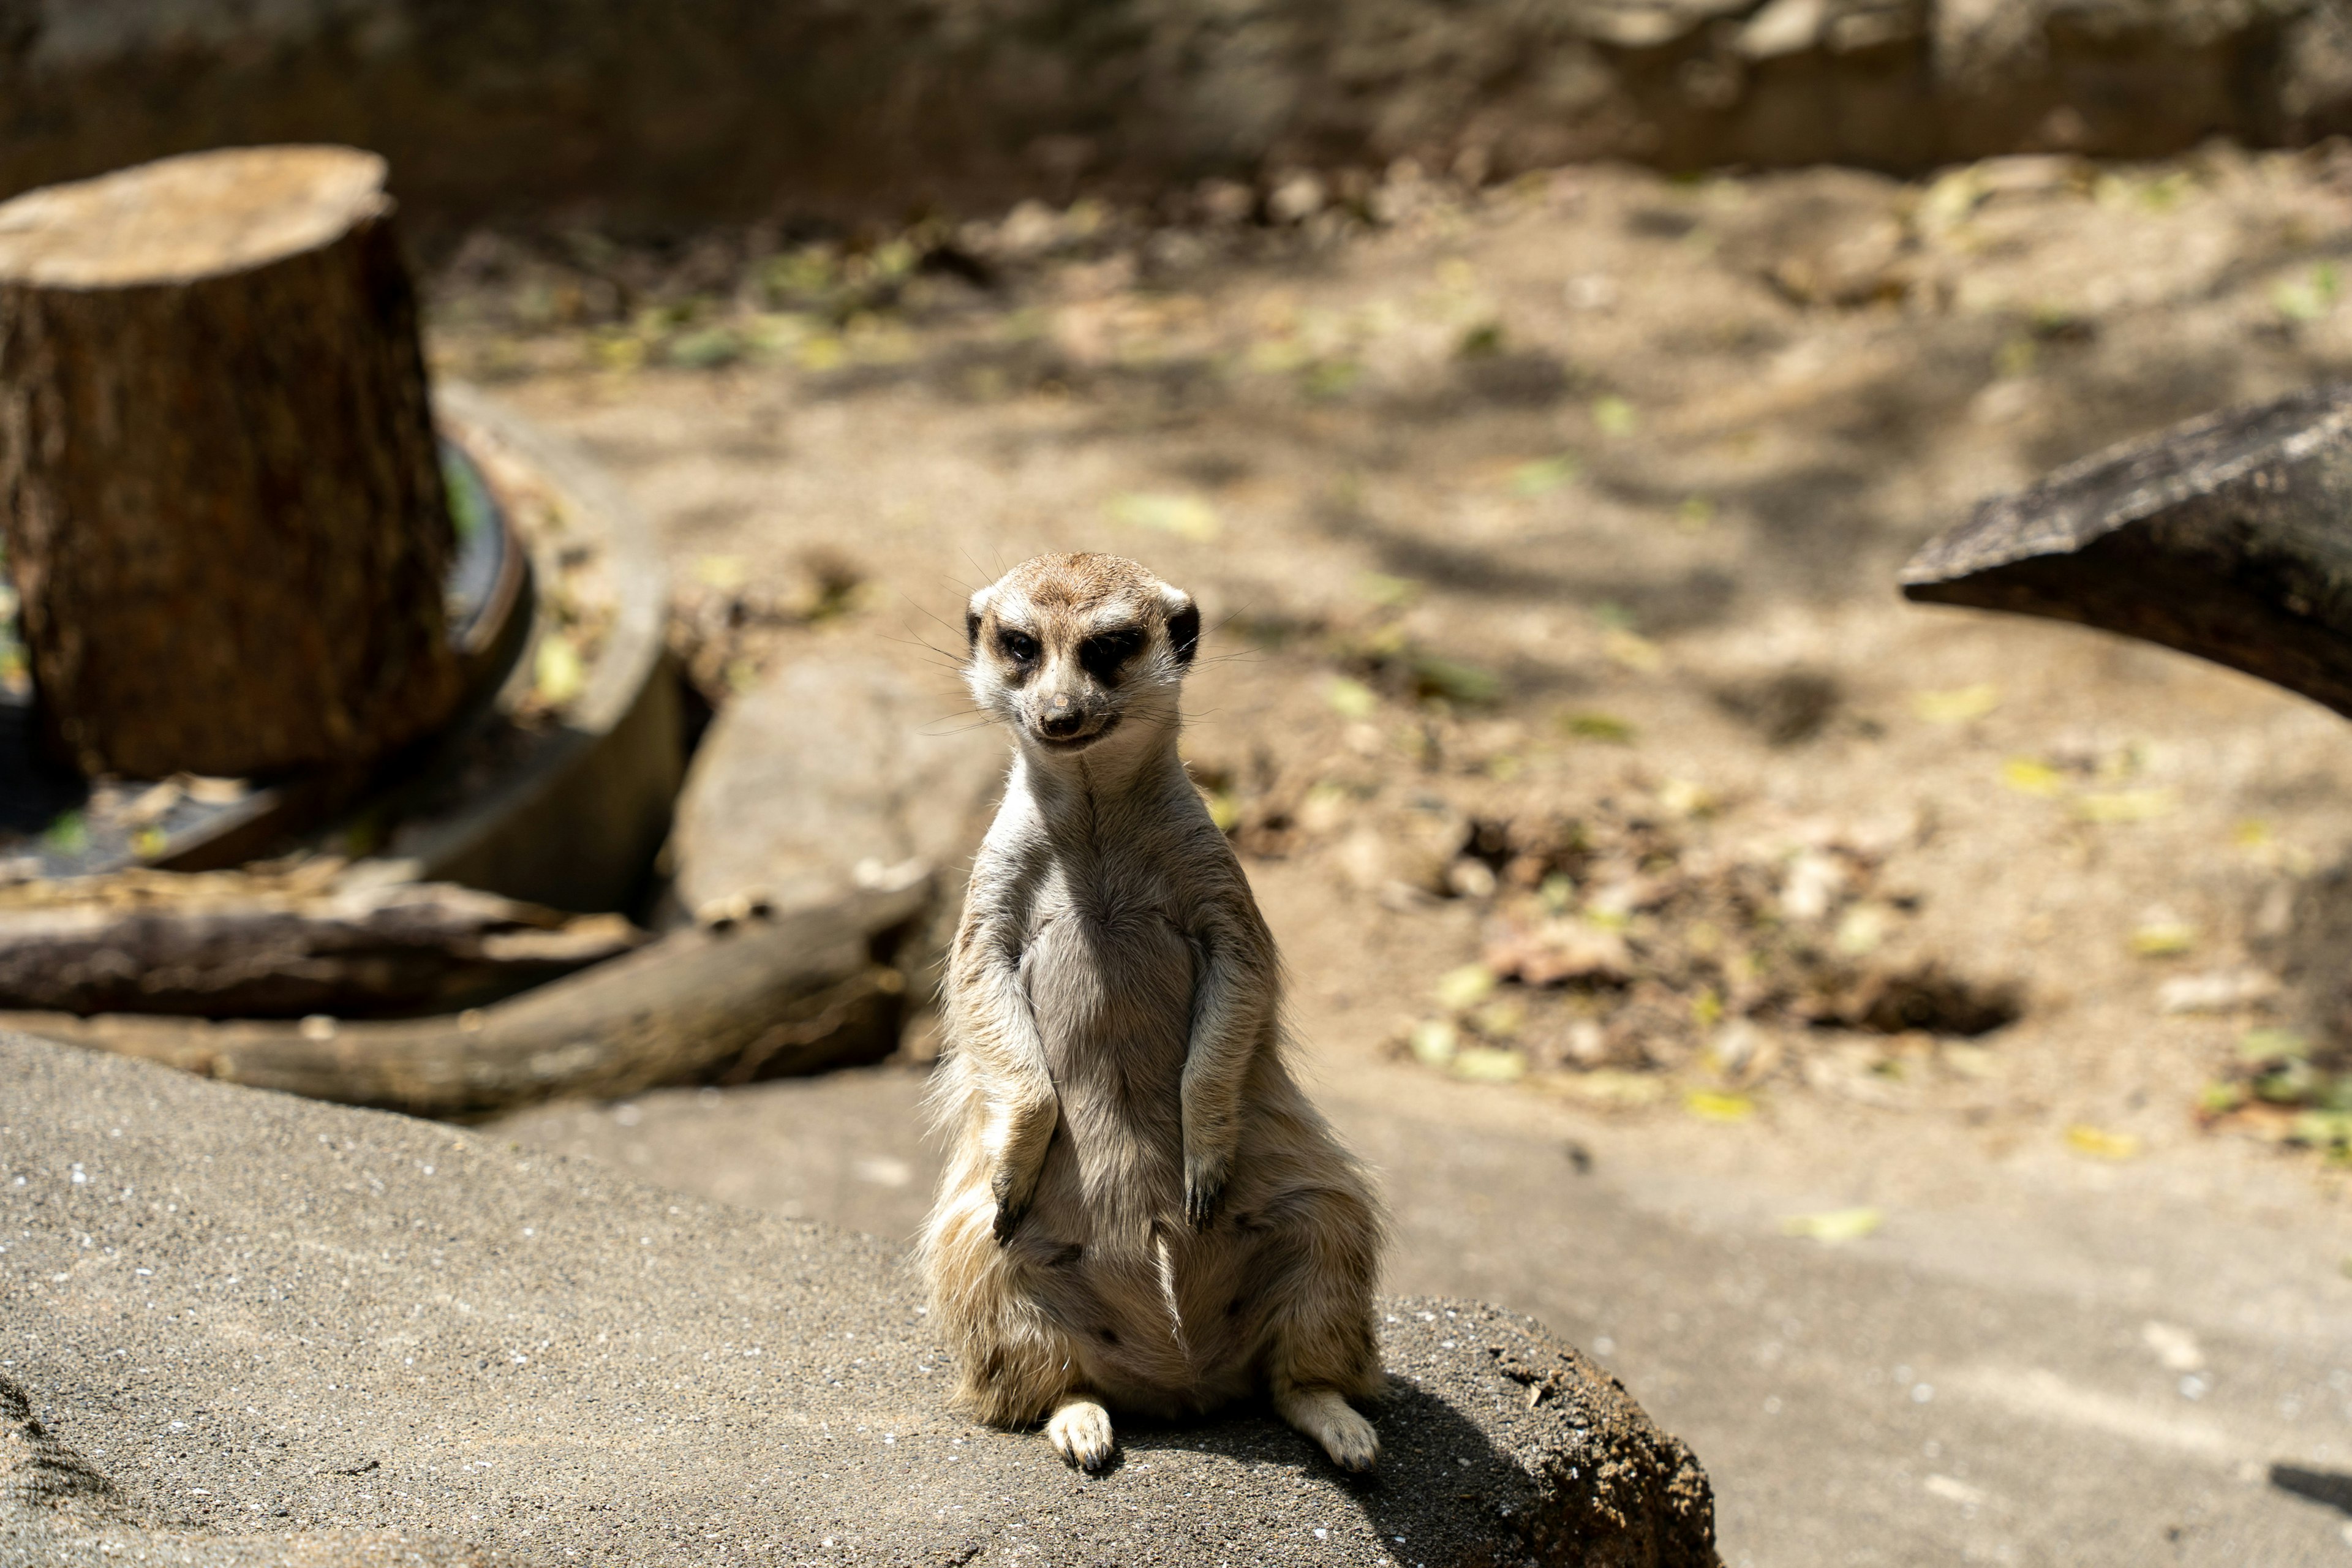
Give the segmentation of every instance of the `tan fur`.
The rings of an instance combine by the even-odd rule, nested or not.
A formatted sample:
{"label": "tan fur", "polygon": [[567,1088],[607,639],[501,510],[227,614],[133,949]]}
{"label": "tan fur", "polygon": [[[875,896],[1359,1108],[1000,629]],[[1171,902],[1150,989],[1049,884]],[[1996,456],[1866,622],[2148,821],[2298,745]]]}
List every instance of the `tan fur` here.
{"label": "tan fur", "polygon": [[1199,628],[1192,601],[1130,561],[1073,554],[1029,561],[973,597],[968,616],[973,695],[1017,737],[1007,796],[974,865],[949,977],[949,1045],[933,1106],[952,1146],[921,1248],[938,1325],[959,1357],[958,1404],[980,1419],[1008,1427],[1044,1422],[1057,1451],[1091,1469],[1109,1459],[1109,1408],[1169,1417],[1201,1413],[1258,1391],[1347,1468],[1370,1468],[1378,1438],[1346,1400],[1369,1398],[1381,1384],[1370,1306],[1383,1225],[1365,1180],[1284,1067],[1278,955],[1241,868],[1178,761],[1179,689]]}

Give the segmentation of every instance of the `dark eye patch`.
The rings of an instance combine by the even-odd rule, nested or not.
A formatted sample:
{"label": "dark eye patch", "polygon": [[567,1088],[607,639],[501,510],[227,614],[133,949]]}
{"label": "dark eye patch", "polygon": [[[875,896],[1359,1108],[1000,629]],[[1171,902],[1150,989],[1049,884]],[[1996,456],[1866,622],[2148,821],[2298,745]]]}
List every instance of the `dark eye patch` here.
{"label": "dark eye patch", "polygon": [[1078,646],[1077,656],[1082,668],[1097,681],[1106,685],[1112,684],[1120,668],[1145,647],[1146,635],[1140,628],[1129,626],[1096,634],[1083,640]]}
{"label": "dark eye patch", "polygon": [[1028,634],[1011,627],[1001,627],[998,632],[996,640],[998,647],[1004,657],[1017,664],[1025,665],[1034,660],[1041,649],[1037,640]]}

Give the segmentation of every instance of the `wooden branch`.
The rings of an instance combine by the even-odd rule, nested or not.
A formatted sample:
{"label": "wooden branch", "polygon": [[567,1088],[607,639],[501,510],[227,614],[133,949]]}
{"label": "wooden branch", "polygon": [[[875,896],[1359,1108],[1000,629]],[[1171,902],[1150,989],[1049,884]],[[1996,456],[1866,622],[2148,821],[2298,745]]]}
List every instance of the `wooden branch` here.
{"label": "wooden branch", "polygon": [[1913,600],[2006,610],[2094,626],[2189,652],[2265,679],[2352,718],[2352,385],[2336,385],[2195,420],[2073,464],[2022,492],[1984,502],[1967,523],[1932,541],[1902,571],[1903,591]]}
{"label": "wooden branch", "polygon": [[449,1011],[502,997],[640,947],[647,937],[619,915],[572,916],[446,883],[382,882],[352,886],[340,861],[325,860],[282,874],[123,872],[107,876],[24,882],[0,889],[0,1008],[151,1013],[208,1017],[345,1016]]}
{"label": "wooden branch", "polygon": [[427,401],[415,300],[394,231],[382,158],[341,147],[274,147],[196,153],[27,194],[0,205],[0,511],[26,648],[48,740],[83,772],[158,779],[176,772],[237,776],[324,765],[360,768],[440,725],[460,696],[442,600],[454,535]]}
{"label": "wooden branch", "polygon": [[719,1072],[751,1060],[760,1077],[834,1059],[828,1034],[811,1026],[856,1016],[862,1005],[894,1000],[904,988],[898,972],[875,962],[875,940],[916,918],[932,896],[926,884],[890,894],[866,893],[795,917],[679,931],[644,949],[475,1012],[415,1020],[208,1023],[121,1014],[85,1019],[57,1013],[0,1013],[0,1027],[163,1063],[228,1081],[322,1099],[436,1116],[477,1116],[560,1095],[614,1097]]}

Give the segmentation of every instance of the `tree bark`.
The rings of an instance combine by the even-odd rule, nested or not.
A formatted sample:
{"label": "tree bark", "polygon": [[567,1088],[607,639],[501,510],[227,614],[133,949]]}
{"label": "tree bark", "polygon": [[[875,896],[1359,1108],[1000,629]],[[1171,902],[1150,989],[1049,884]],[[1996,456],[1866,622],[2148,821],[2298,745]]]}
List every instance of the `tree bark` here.
{"label": "tree bark", "polygon": [[452,1011],[493,1001],[633,950],[647,939],[619,915],[563,916],[553,910],[445,883],[346,883],[329,864],[278,877],[163,873],[136,869],[104,877],[29,881],[0,889],[0,1009],[56,1009],[79,1015],[124,1012],[222,1017],[359,1016]]}
{"label": "tree bark", "polygon": [[454,539],[429,413],[415,297],[397,248],[382,159],[346,148],[278,147],[199,153],[29,194],[0,205],[0,518],[46,733],[84,772],[153,778],[177,772],[238,776],[325,765],[362,766],[443,722],[460,692],[442,600]]}
{"label": "tree bark", "polygon": [[2352,718],[2352,384],[2315,388],[2264,405],[2222,411],[2093,456],[2017,494],[1985,501],[1968,522],[1933,540],[1903,569],[1903,591],[1914,600],[1999,609],[2090,625],[2183,650],[2265,679]]}
{"label": "tree bark", "polygon": [[253,1087],[429,1116],[479,1116],[560,1096],[614,1098],[678,1081],[740,1081],[880,1058],[895,1047],[904,974],[875,958],[874,948],[923,912],[933,894],[929,882],[893,893],[856,893],[832,905],[784,917],[680,930],[650,945],[469,1014],[408,1020],[206,1022],[148,1016],[0,1012],[0,1027],[133,1057]]}

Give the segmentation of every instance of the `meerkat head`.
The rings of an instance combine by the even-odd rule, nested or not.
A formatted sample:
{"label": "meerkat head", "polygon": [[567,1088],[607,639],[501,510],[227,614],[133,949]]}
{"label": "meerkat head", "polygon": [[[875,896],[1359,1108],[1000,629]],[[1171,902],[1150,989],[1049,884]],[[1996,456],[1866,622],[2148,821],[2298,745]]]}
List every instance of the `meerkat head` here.
{"label": "meerkat head", "polygon": [[1133,562],[1103,553],[1036,556],[974,595],[967,606],[968,681],[978,704],[1011,726],[1025,752],[1065,756],[1086,752],[1113,735],[1173,726],[1178,717],[1178,689],[1197,648],[1201,616],[1192,598]]}

